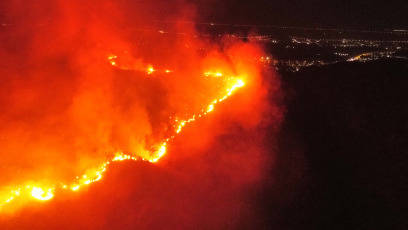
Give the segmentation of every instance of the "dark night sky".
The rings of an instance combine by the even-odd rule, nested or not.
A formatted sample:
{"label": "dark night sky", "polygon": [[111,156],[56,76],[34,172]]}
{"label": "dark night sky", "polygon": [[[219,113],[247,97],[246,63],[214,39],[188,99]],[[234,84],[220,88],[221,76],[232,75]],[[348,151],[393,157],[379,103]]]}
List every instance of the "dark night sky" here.
{"label": "dark night sky", "polygon": [[211,21],[224,23],[243,23],[263,25],[302,26],[356,28],[382,28],[387,29],[408,28],[408,2],[404,0],[376,1],[368,0],[352,1],[354,0],[335,0],[331,1],[321,0],[256,0],[252,1],[236,0],[223,0],[219,1],[213,0],[211,1],[198,1],[198,10],[201,20]]}

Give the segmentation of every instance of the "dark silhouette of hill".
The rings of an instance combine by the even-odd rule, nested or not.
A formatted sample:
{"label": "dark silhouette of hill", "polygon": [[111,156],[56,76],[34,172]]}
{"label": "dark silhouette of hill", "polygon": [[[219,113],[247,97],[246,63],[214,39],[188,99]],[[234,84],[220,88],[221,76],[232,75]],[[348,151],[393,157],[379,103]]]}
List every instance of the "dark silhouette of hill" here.
{"label": "dark silhouette of hill", "polygon": [[274,180],[260,195],[265,201],[263,205],[266,215],[270,217],[270,224],[278,229],[399,229],[407,228],[408,156],[408,60],[380,60],[366,63],[344,63],[328,66],[305,69],[297,73],[284,73],[282,77],[284,91],[286,91],[287,109],[286,120],[282,128],[279,139],[279,152],[272,173]]}

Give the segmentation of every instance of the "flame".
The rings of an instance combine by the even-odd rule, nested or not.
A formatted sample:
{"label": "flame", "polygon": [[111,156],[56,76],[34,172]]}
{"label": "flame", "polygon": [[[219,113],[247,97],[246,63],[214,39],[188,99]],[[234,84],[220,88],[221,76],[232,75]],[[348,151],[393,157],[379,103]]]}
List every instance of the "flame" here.
{"label": "flame", "polygon": [[116,55],[110,55],[108,58],[109,61],[112,66],[118,66],[115,60],[117,57]]}
{"label": "flame", "polygon": [[213,111],[214,108],[214,104],[210,104],[207,109],[207,112],[209,112]]}
{"label": "flame", "polygon": [[[159,161],[166,153],[168,143],[174,138],[176,134],[180,133],[186,125],[206,115],[210,112],[214,111],[216,104],[222,102],[230,96],[239,88],[245,85],[243,80],[237,77],[226,77],[220,72],[213,73],[211,72],[205,72],[203,75],[207,77],[225,78],[224,80],[233,84],[222,93],[220,97],[213,99],[211,103],[206,106],[206,110],[202,109],[200,114],[194,114],[187,119],[182,119],[174,118],[174,134],[167,138],[152,152],[150,157],[146,159],[141,157],[136,157],[126,154],[121,151],[117,151],[113,156],[102,163],[97,168],[87,170],[88,173],[81,176],[77,176],[75,181],[69,184],[64,183],[60,183],[47,187],[29,184],[18,188],[9,192],[9,195],[0,195],[0,212],[2,207],[19,197],[30,195],[37,200],[46,201],[53,198],[56,189],[61,190],[69,190],[73,192],[79,191],[82,187],[87,186],[102,179],[107,167],[113,162],[130,160],[133,161],[145,161],[155,163]],[[124,70],[124,68],[117,65],[115,61],[118,57],[115,55],[111,55],[107,57],[108,62],[113,66]],[[156,71],[167,73],[174,72],[167,69],[163,70],[155,70],[153,66],[149,65],[146,72],[149,75]]]}
{"label": "flame", "polygon": [[43,201],[52,199],[54,195],[53,196],[52,190],[54,189],[48,189],[48,191],[45,191],[41,188],[37,187],[33,187],[31,193],[31,195],[35,198],[39,200],[43,200]]}
{"label": "flame", "polygon": [[[113,162],[129,161],[157,163],[169,153],[180,133],[185,131],[185,127],[210,113],[215,116],[224,101],[246,84],[252,83],[244,95],[239,95],[245,105],[251,105],[253,86],[257,87],[261,64],[258,59],[263,52],[261,47],[251,42],[244,42],[240,39],[208,39],[198,34],[193,25],[181,23],[184,17],[189,18],[194,11],[189,7],[165,9],[165,16],[146,9],[145,4],[159,7],[175,5],[147,2],[135,3],[134,8],[125,7],[129,1],[121,2],[108,1],[85,2],[75,1],[51,1],[47,4],[35,4],[29,1],[25,4],[6,4],[4,20],[17,21],[2,32],[0,54],[2,58],[0,88],[0,107],[6,109],[0,113],[0,175],[0,212],[13,211],[28,203],[51,200],[69,193],[80,194],[104,179]],[[178,23],[158,23],[152,16],[168,20],[167,13],[171,14],[171,20]],[[235,106],[241,114],[243,109],[252,112],[251,106]],[[218,135],[219,127],[210,134]],[[252,116],[244,119],[253,121]],[[201,137],[196,143],[203,143]]]}
{"label": "flame", "polygon": [[151,74],[155,71],[153,67],[154,66],[149,65],[146,72],[148,73],[146,74]]}
{"label": "flame", "polygon": [[208,77],[208,76],[215,77],[221,77],[224,75],[220,72],[214,72],[216,73],[212,72],[205,72],[204,75]]}

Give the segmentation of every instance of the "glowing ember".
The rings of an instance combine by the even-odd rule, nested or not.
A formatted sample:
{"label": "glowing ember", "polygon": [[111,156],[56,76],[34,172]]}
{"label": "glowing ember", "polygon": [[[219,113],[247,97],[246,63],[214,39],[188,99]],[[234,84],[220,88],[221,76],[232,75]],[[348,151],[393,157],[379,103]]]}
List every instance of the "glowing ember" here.
{"label": "glowing ember", "polygon": [[[252,112],[254,88],[249,87],[238,99],[244,100],[242,106],[223,104],[225,100],[248,82],[251,87],[258,87],[263,63],[258,60],[263,54],[262,47],[251,41],[243,41],[239,38],[222,38],[213,40],[199,35],[193,26],[176,23],[161,25],[154,20],[161,14],[153,14],[143,6],[128,10],[126,2],[100,1],[84,3],[75,1],[51,1],[46,4],[34,4],[29,1],[25,4],[8,4],[3,11],[7,13],[3,21],[11,20],[13,25],[2,28],[0,55],[2,59],[0,87],[0,107],[4,108],[0,114],[0,212],[13,212],[35,200],[45,201],[71,193],[83,193],[94,183],[105,179],[105,174],[114,162],[128,161],[156,163],[166,156],[178,141],[174,138],[183,138],[189,135],[177,135],[188,125],[210,113],[215,119],[219,114],[218,105],[244,114],[244,109]],[[169,9],[162,12],[181,14],[181,18],[174,17],[175,22],[190,17],[190,7],[183,7],[182,11]],[[198,138],[186,143],[194,145],[202,143],[209,138]],[[202,134],[220,134],[218,128]],[[160,8],[173,5],[154,3]],[[29,18],[21,17],[27,11]],[[27,10],[19,11],[20,6]]]}
{"label": "glowing ember", "polygon": [[149,66],[148,66],[147,70],[147,74],[151,74],[155,71],[153,67],[151,65]]}
{"label": "glowing ember", "polygon": [[31,195],[35,198],[39,200],[48,200],[52,199],[54,195],[53,196],[52,189],[48,189],[48,191],[44,191],[42,188],[34,187],[33,186],[31,193]]}
{"label": "glowing ember", "polygon": [[212,104],[210,104],[207,109],[207,112],[209,112],[213,111],[214,107],[214,105]]}
{"label": "glowing ember", "polygon": [[[104,173],[107,167],[111,162],[128,160],[137,161],[148,161],[152,163],[157,163],[166,152],[167,143],[175,137],[173,134],[171,137],[166,139],[157,149],[157,150],[151,153],[151,157],[147,159],[127,155],[120,151],[116,152],[113,157],[100,165],[100,166],[93,170],[87,170],[94,172],[90,174],[85,174],[80,177],[77,177],[76,181],[70,185],[62,183],[56,183],[60,186],[53,185],[52,188],[44,188],[36,186],[27,185],[21,188],[11,191],[8,196],[4,196],[0,197],[0,208],[20,196],[22,191],[25,193],[29,193],[36,199],[44,201],[52,199],[54,196],[54,192],[55,188],[65,190],[78,191],[82,186],[86,186],[102,179]],[[244,82],[240,79],[231,76],[227,81],[236,81],[230,88],[227,88],[223,95],[219,98],[214,99],[212,103],[207,106],[205,112],[203,108],[202,113],[193,115],[188,119],[185,120],[181,119],[175,119],[174,131],[176,134],[181,132],[183,127],[187,124],[196,120],[196,118],[200,118],[215,109],[215,105],[229,97],[237,88],[244,86]],[[218,72],[214,73],[206,72],[203,76],[218,77],[223,77],[223,74]],[[117,67],[115,60],[118,56],[112,55],[107,58],[110,63],[114,66]],[[149,66],[147,70],[147,74],[151,74],[155,71],[152,66]],[[162,72],[168,73],[173,72],[169,70],[165,70]]]}
{"label": "glowing ember", "polygon": [[117,66],[117,64],[115,60],[117,57],[116,55],[112,55],[108,57],[108,59],[112,66]]}

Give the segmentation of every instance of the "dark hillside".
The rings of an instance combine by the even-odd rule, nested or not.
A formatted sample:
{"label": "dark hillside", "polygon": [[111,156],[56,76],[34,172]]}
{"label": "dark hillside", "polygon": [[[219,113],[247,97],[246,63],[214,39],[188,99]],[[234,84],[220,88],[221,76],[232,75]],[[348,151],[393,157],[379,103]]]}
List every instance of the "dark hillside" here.
{"label": "dark hillside", "polygon": [[[283,86],[288,96],[286,120],[280,135],[280,151],[274,172],[278,182],[271,186],[269,192],[274,193],[276,184],[299,184],[286,189],[293,193],[291,188],[295,187],[300,190],[291,195],[290,201],[280,205],[286,209],[286,213],[273,225],[295,228],[316,227],[322,229],[400,229],[407,227],[408,201],[408,62],[403,60],[382,60],[368,63],[345,63],[317,68],[306,69],[297,73],[283,74]],[[283,203],[275,196],[270,201],[269,205]],[[296,170],[300,170],[301,178],[293,179]],[[293,161],[304,161],[305,166],[288,168],[300,164]],[[275,212],[272,207],[267,212]],[[301,157],[297,155],[300,150],[302,152]]]}

